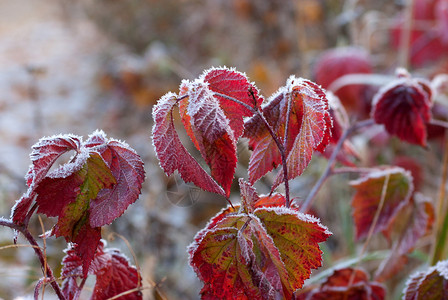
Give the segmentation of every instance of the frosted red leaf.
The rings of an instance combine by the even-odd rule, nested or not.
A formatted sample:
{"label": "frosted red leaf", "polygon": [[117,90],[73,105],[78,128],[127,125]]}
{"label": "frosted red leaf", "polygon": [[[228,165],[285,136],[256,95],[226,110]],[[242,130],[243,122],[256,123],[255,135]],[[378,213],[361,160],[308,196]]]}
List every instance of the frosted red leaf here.
{"label": "frosted red leaf", "polygon": [[[314,68],[314,74],[316,82],[324,88],[329,88],[331,84],[344,75],[355,74],[368,74],[372,73],[372,62],[367,52],[363,48],[349,47],[342,47],[328,50],[319,58]],[[350,111],[358,111],[363,109],[365,104],[364,96],[366,88],[366,85],[358,85],[353,84],[342,87],[334,93],[338,96],[345,107]]]}
{"label": "frosted red leaf", "polygon": [[[205,283],[201,293],[204,299],[222,298],[231,297],[241,299],[269,299],[277,297],[291,298],[293,292],[302,287],[304,280],[309,277],[311,270],[321,266],[321,251],[317,244],[324,241],[332,234],[316,219],[309,215],[302,214],[293,209],[275,206],[282,198],[276,196],[270,201],[263,201],[269,206],[264,206],[259,202],[263,197],[251,205],[251,213],[238,213],[240,206],[229,207],[217,214],[204,229],[198,232],[193,243],[189,246],[190,262],[200,279]],[[242,197],[256,199],[253,188],[248,183],[243,183]]]}
{"label": "frosted red leaf", "polygon": [[[222,109],[213,92],[209,89],[207,84],[202,82],[192,82],[184,81],[181,87],[181,91],[185,91],[189,97],[180,101],[186,102],[186,112],[182,113],[183,118],[188,115],[189,125],[184,120],[184,126],[200,152],[203,158],[210,168],[211,174],[216,181],[224,190],[227,197],[229,195],[237,160],[236,153],[236,141],[234,133],[229,124],[229,120]],[[180,98],[184,95],[180,93]]]}
{"label": "frosted red leaf", "polygon": [[427,136],[427,124],[431,118],[432,92],[429,83],[423,80],[411,78],[407,71],[400,69],[397,72],[397,79],[380,89],[374,97],[373,102],[372,118],[379,124],[384,124],[388,133],[394,135],[407,142],[425,147]]}
{"label": "frosted red leaf", "polygon": [[152,131],[153,144],[156,152],[157,158],[159,159],[160,165],[167,175],[171,175],[177,170],[184,181],[193,183],[197,186],[207,191],[223,195],[225,195],[224,191],[215,181],[199,164],[188,152],[182,144],[174,126],[173,115],[173,109],[177,102],[177,96],[171,92],[161,98],[153,110],[154,125]]}
{"label": "frosted red leaf", "polygon": [[[321,88],[312,82],[304,79],[291,76],[288,80],[286,85],[271,97],[268,102],[263,108],[263,115],[277,136],[284,144],[287,156],[286,165],[288,169],[289,180],[301,175],[309,163],[314,151],[323,151],[329,142],[331,128],[332,124],[329,112],[328,101],[325,94]],[[260,116],[256,115],[245,122],[245,137],[249,138],[249,146],[253,151],[249,163],[249,180],[252,184],[281,163],[281,157],[277,146]],[[274,184],[273,189],[283,182],[283,172],[279,172]],[[287,138],[284,137],[287,130]]]}
{"label": "frosted red leaf", "polygon": [[[107,249],[105,242],[101,240],[88,271],[88,275],[96,275],[96,280],[91,299],[107,299],[130,290],[137,288],[141,286],[141,277],[135,267],[130,264],[127,258],[116,249]],[[66,252],[66,256],[63,259],[62,277],[65,277],[63,284],[63,293],[69,299],[73,299],[73,297],[78,291],[78,287],[77,280],[85,277],[82,271],[82,261],[73,248],[69,248]],[[133,292],[123,296],[123,299],[142,299],[142,294],[139,292]]]}
{"label": "frosted red leaf", "polygon": [[[259,92],[254,83],[250,82],[244,73],[239,72],[233,69],[223,68],[212,68],[204,72],[204,73],[200,78],[207,84],[209,89],[214,92],[237,99],[239,101],[254,109],[260,106],[264,99],[259,94]],[[234,102],[225,97],[218,95],[214,95],[218,100],[221,107],[229,120],[229,124],[233,131],[235,139],[237,139],[243,134],[243,117],[249,117],[253,115],[253,111],[242,105]]]}
{"label": "frosted red leaf", "polygon": [[352,214],[354,219],[356,235],[356,239],[361,239],[366,237],[374,218],[375,214],[379,207],[382,195],[383,187],[386,181],[386,177],[389,177],[387,188],[384,199],[384,203],[381,210],[373,232],[376,233],[387,229],[390,223],[403,207],[405,207],[409,201],[414,189],[412,182],[412,178],[409,172],[397,167],[391,167],[380,170],[371,172],[356,180],[349,182],[356,190],[354,197],[353,195],[352,204],[353,209]]}
{"label": "frosted red leaf", "polygon": [[[33,151],[31,156],[33,163],[27,176],[29,183],[29,188],[26,195],[25,205],[20,206],[24,198],[19,201],[16,207],[24,208],[29,207],[34,200],[37,213],[42,213],[50,217],[57,217],[57,221],[50,233],[58,237],[64,237],[67,241],[75,244],[74,248],[77,254],[82,258],[85,275],[92,260],[101,236],[101,226],[111,222],[122,214],[129,205],[137,200],[145,174],[142,160],[127,144],[111,139],[107,139],[105,134],[101,131],[95,131],[86,142],[82,142],[82,138],[69,135],[62,135],[43,139],[33,147]],[[70,150],[76,150],[75,154],[68,163],[63,164],[49,172],[51,167],[59,156]],[[30,212],[24,211],[19,212],[21,217],[25,217]]]}
{"label": "frosted red leaf", "polygon": [[[205,71],[198,79],[191,81],[185,80],[181,83],[179,96],[169,93],[160,99],[153,111],[153,116],[155,123],[153,130],[153,137],[156,153],[164,170],[169,175],[177,169],[184,180],[192,182],[202,189],[224,195],[229,196],[237,161],[236,148],[236,142],[243,132],[243,118],[252,116],[263,100],[254,84],[249,82],[245,74],[226,68],[213,68]],[[174,105],[178,105],[182,122],[188,135],[195,146],[200,152],[202,157],[210,168],[210,177],[191,156],[180,142],[174,127],[172,114]],[[184,161],[190,162],[183,166]]]}
{"label": "frosted red leaf", "polygon": [[415,193],[409,203],[400,210],[390,222],[388,228],[382,232],[392,244],[390,256],[382,262],[376,272],[375,277],[377,281],[385,281],[400,271],[404,267],[406,259],[406,255],[412,252],[417,242],[423,237],[431,232],[432,225],[434,221],[434,208],[430,199],[419,193]]}
{"label": "frosted red leaf", "polygon": [[72,150],[79,151],[81,142],[81,138],[73,135],[59,135],[57,136],[41,138],[36,144],[32,146],[32,150],[30,157],[32,163],[25,178],[27,183],[30,188],[21,198],[12,209],[12,213],[11,216],[13,221],[18,224],[22,223],[25,219],[34,198],[35,197],[34,188],[41,180],[45,178],[51,167],[60,156],[67,152]]}
{"label": "frosted red leaf", "polygon": [[[142,161],[136,152],[125,143],[117,140],[108,140],[102,133],[90,136],[86,143],[86,147],[93,151],[97,151],[111,171],[117,182],[112,188],[100,190],[96,198],[91,201],[90,206],[90,222],[93,227],[99,227],[109,224],[114,220],[122,215],[129,205],[133,203],[138,199],[145,177],[145,173]],[[94,144],[97,139],[99,141]]]}
{"label": "frosted red leaf", "polygon": [[[386,293],[384,286],[377,282],[373,281],[369,281],[367,273],[361,269],[346,268],[335,270],[334,272],[320,287],[306,293],[299,295],[298,300],[326,300],[330,299],[335,300],[356,300],[360,299],[379,300],[385,299]],[[351,278],[353,278],[351,283],[350,285]]]}
{"label": "frosted red leaf", "polygon": [[429,268],[425,271],[418,272],[411,276],[409,280],[407,281],[406,286],[403,292],[404,293],[403,300],[431,300],[448,299],[448,261],[440,261],[433,267]]}

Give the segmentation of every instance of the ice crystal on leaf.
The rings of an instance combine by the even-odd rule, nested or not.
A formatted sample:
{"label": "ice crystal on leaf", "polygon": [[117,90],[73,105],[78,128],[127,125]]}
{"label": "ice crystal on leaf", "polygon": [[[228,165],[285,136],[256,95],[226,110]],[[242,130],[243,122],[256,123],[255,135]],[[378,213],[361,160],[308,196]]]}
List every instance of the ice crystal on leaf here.
{"label": "ice crystal on leaf", "polygon": [[[286,164],[290,180],[302,174],[304,170],[308,165],[314,151],[323,151],[328,144],[331,133],[332,122],[329,111],[328,101],[324,92],[319,86],[312,82],[304,79],[291,76],[283,87],[270,98],[267,104],[263,106],[263,115],[279,139],[283,142],[287,157]],[[249,140],[249,147],[253,150],[249,164],[249,180],[252,184],[281,163],[281,154],[272,136],[259,115],[256,115],[245,122],[245,135]],[[283,182],[283,172],[279,172],[272,188],[273,189]]]}
{"label": "ice crystal on leaf", "polygon": [[332,234],[315,217],[299,213],[293,208],[288,208],[279,205],[285,202],[284,198],[276,196],[269,202],[268,196],[258,196],[248,183],[240,181],[242,192],[242,205],[247,207],[234,206],[226,208],[215,216],[206,227],[197,234],[193,243],[189,246],[190,262],[200,279],[205,283],[201,292],[204,299],[223,298],[256,299],[272,299],[278,297],[290,299],[294,291],[302,287],[305,279],[309,277],[311,270],[321,266],[321,251],[317,244],[324,241]]}
{"label": "ice crystal on leaf", "polygon": [[[101,237],[101,226],[111,223],[115,219],[122,215],[128,206],[136,201],[139,195],[145,174],[143,167],[143,163],[137,153],[126,144],[112,139],[107,139],[103,131],[95,131],[86,142],[82,142],[82,138],[70,135],[62,135],[42,139],[34,146],[31,157],[33,162],[27,175],[28,191],[18,202],[12,212],[12,220],[18,224],[22,224],[35,210],[30,208],[34,200],[37,213],[42,213],[50,217],[58,217],[57,222],[50,233],[58,237],[62,236],[69,242],[76,243],[75,252],[82,258],[85,275],[92,260]],[[71,161],[49,172],[51,167],[58,157],[69,150],[75,150],[75,154]]]}
{"label": "ice crystal on leaf", "polygon": [[[169,175],[178,170],[184,180],[192,182],[202,189],[227,196],[229,195],[237,160],[236,151],[236,142],[243,132],[243,118],[252,116],[263,100],[258,94],[258,90],[253,83],[249,82],[244,74],[228,68],[212,68],[193,81],[184,80],[181,85],[179,95],[169,93],[162,97],[154,108],[153,115],[155,123],[153,129],[153,143],[162,168]],[[185,130],[195,146],[200,152],[204,160],[210,168],[211,176],[206,173],[195,159],[194,160],[181,143],[174,126],[173,115],[173,110],[176,105],[179,106],[179,111]]]}

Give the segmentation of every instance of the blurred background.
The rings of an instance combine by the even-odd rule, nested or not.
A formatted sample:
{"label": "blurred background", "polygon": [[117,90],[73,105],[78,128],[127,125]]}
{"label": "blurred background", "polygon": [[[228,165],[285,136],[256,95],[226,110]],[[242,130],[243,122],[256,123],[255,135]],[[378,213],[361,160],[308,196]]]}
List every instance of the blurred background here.
{"label": "blurred background", "polygon": [[[124,140],[144,159],[147,176],[140,199],[121,217],[103,231],[103,238],[133,259],[125,241],[110,234],[115,232],[125,237],[131,245],[146,284],[155,287],[144,292],[145,300],[163,296],[172,299],[197,299],[201,284],[188,264],[186,249],[197,231],[204,227],[208,219],[226,205],[225,199],[202,191],[174,176],[166,177],[160,169],[151,144],[152,107],[162,95],[169,91],[177,92],[181,79],[194,79],[211,66],[227,66],[245,72],[267,98],[285,83],[290,74],[311,79],[326,87],[338,76],[349,73],[370,73],[393,74],[396,67],[404,62],[410,71],[428,78],[448,71],[447,18],[436,7],[446,5],[444,0],[415,0],[410,14],[412,22],[411,47],[400,46],[401,31],[406,15],[406,1],[372,0],[298,0],[294,1],[200,0],[16,0],[0,2],[0,211],[2,216],[9,217],[10,209],[26,189],[24,178],[29,165],[30,147],[42,137],[62,133],[71,133],[86,137],[97,128],[105,131],[109,137]],[[329,180],[318,196],[314,210],[335,235],[323,246],[325,253],[324,269],[340,258],[356,253],[350,214],[350,198],[353,192],[347,184],[347,175]],[[353,140],[359,155],[358,164],[365,166],[388,163],[411,156],[425,161],[425,170],[419,170],[428,183],[427,190],[434,192],[434,177],[439,174],[441,152],[437,138],[430,147],[434,152],[406,146],[374,131]],[[0,249],[0,298],[7,299],[31,297],[36,282],[41,276],[40,267],[30,248],[21,247]],[[348,91],[340,97],[347,109],[350,120],[366,118],[375,87],[363,85]],[[327,160],[316,156],[304,175],[292,182],[292,194],[300,199],[305,197],[325,166]],[[64,240],[51,238],[46,242],[49,263],[58,274],[65,244]],[[249,154],[246,143],[242,141],[238,146],[240,160],[236,177],[247,177],[245,170]],[[12,244],[13,232],[0,227],[0,246]],[[272,178],[268,176],[256,184],[260,193],[268,193]],[[32,218],[32,231],[37,235],[43,232],[38,219]],[[332,58],[346,55],[344,67],[333,65]],[[54,222],[43,217],[44,230],[49,230]],[[87,282],[83,297],[88,298],[93,282]],[[238,202],[239,194],[235,186],[231,201]],[[369,149],[370,138],[374,135],[376,150]],[[441,107],[438,111],[440,118],[446,119],[446,111]],[[408,59],[400,57],[400,49],[409,52]],[[46,287],[46,298],[51,299],[51,288]],[[443,136],[443,132],[435,130],[434,137]],[[358,59],[362,62],[352,67],[351,62]],[[339,52],[328,52],[337,47]]]}

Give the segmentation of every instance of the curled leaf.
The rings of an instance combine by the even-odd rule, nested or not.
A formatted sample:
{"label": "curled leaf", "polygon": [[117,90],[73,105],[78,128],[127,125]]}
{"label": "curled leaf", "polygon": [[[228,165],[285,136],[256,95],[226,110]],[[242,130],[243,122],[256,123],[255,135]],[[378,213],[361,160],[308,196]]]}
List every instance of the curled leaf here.
{"label": "curled leaf", "polygon": [[387,132],[398,137],[402,140],[425,147],[427,136],[427,123],[431,120],[432,91],[430,84],[423,80],[411,78],[407,71],[398,68],[397,73],[397,79],[380,89],[374,97],[372,115],[376,123],[385,125]]}
{"label": "curled leaf", "polygon": [[[120,216],[130,204],[138,199],[145,174],[142,161],[136,152],[124,143],[111,139],[107,139],[105,134],[101,131],[95,131],[86,142],[82,142],[82,138],[65,135],[42,139],[34,148],[32,155],[33,164],[27,176],[29,184],[29,188],[27,194],[26,205],[20,206],[23,197],[16,206],[22,208],[32,205],[30,201],[35,200],[38,213],[42,213],[50,217],[58,217],[57,221],[50,233],[58,237],[63,236],[67,242],[75,243],[75,252],[82,258],[84,273],[86,275],[101,237],[101,226],[109,223]],[[50,167],[62,153],[72,149],[77,151],[71,161],[49,172]],[[20,216],[25,216],[28,212],[20,211]]]}
{"label": "curled leaf", "polygon": [[152,131],[153,144],[161,166],[167,175],[172,175],[177,169],[185,182],[192,182],[199,187],[207,191],[213,192],[218,194],[225,195],[224,191],[208,174],[188,152],[182,144],[174,126],[173,117],[173,109],[177,102],[177,96],[171,92],[161,98],[153,110],[154,125]]}

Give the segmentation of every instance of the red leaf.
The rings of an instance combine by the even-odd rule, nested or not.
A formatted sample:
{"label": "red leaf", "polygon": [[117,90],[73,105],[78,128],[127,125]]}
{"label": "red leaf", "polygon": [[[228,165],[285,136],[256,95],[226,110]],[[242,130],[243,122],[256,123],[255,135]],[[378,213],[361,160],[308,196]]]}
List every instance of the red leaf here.
{"label": "red leaf", "polygon": [[[89,221],[90,209],[90,203],[97,195],[100,190],[110,188],[117,183],[115,178],[98,153],[94,152],[84,161],[84,155],[78,156],[69,172],[75,171],[67,177],[48,177],[43,179],[36,189],[37,196],[36,201],[38,208],[37,212],[46,214],[48,216],[58,217],[58,221],[50,232],[57,237],[63,236],[69,242],[73,242],[77,244],[76,250],[79,256],[83,259],[84,272],[87,276],[87,271],[92,259],[101,236],[101,231],[100,227],[91,225]],[[55,176],[66,176],[67,166],[63,166],[52,173]],[[79,166],[83,166],[80,170],[76,170]]]}
{"label": "red leaf", "polygon": [[190,123],[186,127],[187,133],[194,136],[192,139],[206,162],[210,168],[212,177],[222,186],[228,198],[229,195],[237,160],[236,153],[236,140],[233,131],[229,125],[229,120],[224,113],[213,93],[206,84],[198,81],[192,82],[184,81],[181,86],[181,90],[187,92],[188,98],[181,100],[187,102],[186,107],[186,112],[183,116],[188,115]]}
{"label": "red leaf", "polygon": [[353,212],[353,216],[356,229],[356,239],[361,239],[365,237],[370,229],[376,212],[379,206],[381,199],[383,187],[387,176],[389,177],[383,205],[373,233],[376,233],[387,229],[390,223],[402,208],[407,205],[412,194],[413,190],[412,178],[409,172],[397,167],[393,167],[371,172],[364,176],[350,183],[356,190],[355,194],[352,201]]}
{"label": "red leaf", "polygon": [[448,299],[448,261],[439,261],[436,266],[429,268],[426,272],[422,271],[412,275],[406,284],[404,291],[404,300],[431,300]]}
{"label": "red leaf", "polygon": [[[249,82],[245,74],[238,72],[233,69],[221,68],[213,68],[206,71],[201,77],[204,82],[208,83],[208,87],[211,91],[231,97],[253,108],[259,107],[263,101],[263,97],[259,96],[259,91],[253,83]],[[243,117],[253,116],[253,112],[242,105],[221,96],[216,95],[222,109],[229,120],[229,124],[233,131],[235,139],[237,139],[243,134]]]}
{"label": "red leaf", "polygon": [[[145,173],[142,161],[136,152],[125,143],[114,140],[107,140],[105,135],[101,133],[97,133],[89,137],[86,143],[86,147],[92,147],[89,149],[98,151],[106,164],[110,169],[117,182],[112,188],[100,190],[96,198],[91,201],[90,206],[90,222],[93,227],[99,227],[110,223],[114,220],[122,215],[129,205],[133,203],[138,199],[144,179]],[[95,145],[92,143],[98,140],[102,142]]]}
{"label": "red leaf", "polygon": [[379,282],[370,282],[366,273],[366,272],[361,269],[346,268],[337,270],[318,288],[307,293],[299,295],[299,299],[308,300],[325,300],[329,299],[334,300],[356,300],[360,299],[379,300],[385,299],[386,292],[384,287]]}
{"label": "red leaf", "polygon": [[[248,206],[250,213],[237,213],[239,206],[229,207],[214,217],[207,226],[196,235],[195,240],[189,247],[190,263],[204,284],[202,295],[204,299],[225,298],[251,299],[255,298],[270,299],[276,295],[289,298],[296,289],[301,288],[305,279],[309,277],[311,269],[321,266],[321,252],[317,244],[324,241],[331,235],[315,218],[284,207],[275,207],[283,198],[276,196],[270,201],[258,197],[252,187],[246,183],[241,182],[243,203]],[[271,207],[263,206],[260,200]]]}
{"label": "red leaf", "polygon": [[373,100],[373,105],[372,116],[377,124],[384,124],[388,133],[398,136],[400,139],[416,145],[426,146],[427,131],[426,124],[431,120],[432,92],[429,83],[422,80],[412,79],[406,70],[397,70],[397,74],[398,78],[389,84],[381,88],[375,96]]}
{"label": "red leaf", "polygon": [[412,251],[418,240],[430,232],[434,219],[434,208],[429,198],[427,198],[416,192],[410,202],[399,211],[390,222],[388,228],[383,232],[388,239],[393,241],[393,245],[391,249],[391,254],[387,259],[383,260],[376,272],[375,276],[376,280],[381,281],[387,280],[395,274],[399,272],[404,266],[406,261],[406,255]]}
{"label": "red leaf", "polygon": [[[324,88],[328,88],[331,84],[344,75],[353,74],[368,74],[372,73],[372,65],[371,60],[366,51],[360,48],[352,47],[342,47],[328,50],[320,57],[314,69],[316,83],[320,84]],[[345,108],[350,111],[358,111],[364,108],[364,97],[366,86],[364,85],[355,85],[353,84],[342,87],[334,93],[339,97]]]}
{"label": "red leaf", "polygon": [[222,195],[226,194],[222,188],[213,180],[187,151],[180,141],[174,126],[172,112],[174,106],[177,102],[177,96],[172,93],[168,93],[160,99],[158,103],[153,110],[153,118],[155,123],[152,130],[153,144],[161,166],[167,175],[171,175],[177,169],[185,182],[192,182],[197,186],[207,191],[213,192]]}
{"label": "red leaf", "polygon": [[302,287],[305,279],[309,278],[312,269],[316,269],[321,266],[322,257],[322,253],[317,244],[324,241],[332,234],[324,226],[320,224],[319,220],[310,215],[300,213],[292,209],[288,209],[284,207],[272,207],[268,208],[260,208],[256,209],[254,214],[259,218],[269,234],[272,238],[281,255],[282,260],[285,265],[289,275],[289,281],[294,291]]}
{"label": "red leaf", "polygon": [[26,176],[25,177],[27,184],[30,188],[13,207],[11,216],[13,221],[17,224],[21,224],[25,219],[33,200],[35,196],[34,189],[47,174],[54,162],[63,154],[71,150],[79,151],[81,141],[80,137],[69,135],[57,135],[59,136],[47,137],[40,139],[39,142],[32,146],[33,151],[31,152],[30,156],[32,163]]}
{"label": "red leaf", "polygon": [[[105,241],[100,241],[98,248],[87,274],[96,276],[96,282],[91,299],[107,299],[115,296],[119,294],[141,286],[141,277],[135,267],[131,266],[126,258],[117,249],[105,249]],[[83,278],[82,269],[82,260],[72,247],[65,252],[67,253],[63,260],[62,276],[65,277],[63,284],[63,290],[64,294],[68,299],[72,299],[78,289],[77,278]],[[119,298],[122,299],[142,299],[141,292],[133,292]]]}
{"label": "red leaf", "polygon": [[[42,139],[35,147],[32,155],[33,163],[28,176],[31,183],[26,195],[26,205],[19,201],[17,207],[29,207],[35,198],[37,212],[58,218],[56,225],[52,228],[51,233],[57,237],[63,236],[68,241],[76,244],[76,251],[83,260],[84,271],[85,275],[92,260],[101,236],[101,226],[111,222],[122,214],[129,204],[135,202],[139,195],[144,177],[143,163],[138,155],[127,144],[113,140],[108,140],[102,131],[95,131],[84,144],[81,139],[70,135],[51,138]],[[67,163],[48,173],[51,166],[62,153],[72,149],[77,151],[75,156]],[[27,212],[21,211],[20,216],[26,216]]]}
{"label": "red leaf", "polygon": [[[204,284],[202,294],[204,299],[227,298],[251,299],[256,298],[269,299],[282,296],[289,299],[295,290],[302,287],[304,280],[309,277],[312,268],[318,268],[321,264],[321,252],[317,244],[324,241],[331,235],[315,218],[284,207],[255,207],[257,203],[253,188],[242,182],[242,196],[246,205],[252,206],[253,213],[237,213],[239,206],[229,207],[213,218],[207,226],[196,235],[195,240],[189,247],[190,263]],[[280,197],[275,197],[271,202],[276,203]]]}
{"label": "red leaf", "polygon": [[[302,174],[310,161],[314,150],[323,151],[328,143],[332,124],[328,106],[328,102],[324,93],[320,87],[308,80],[291,76],[288,80],[286,85],[270,98],[269,102],[263,107],[263,114],[275,133],[281,141],[287,140],[285,146],[287,157],[286,163],[290,180]],[[253,151],[249,163],[249,181],[253,183],[277,166],[281,161],[280,153],[273,139],[260,116],[257,115],[245,122],[245,136],[249,138],[249,146]],[[275,181],[273,189],[283,181],[283,172],[279,172]],[[285,140],[286,124],[289,119],[287,126],[288,135]],[[290,109],[288,116],[288,105]]]}

